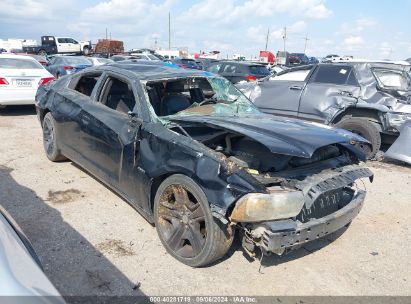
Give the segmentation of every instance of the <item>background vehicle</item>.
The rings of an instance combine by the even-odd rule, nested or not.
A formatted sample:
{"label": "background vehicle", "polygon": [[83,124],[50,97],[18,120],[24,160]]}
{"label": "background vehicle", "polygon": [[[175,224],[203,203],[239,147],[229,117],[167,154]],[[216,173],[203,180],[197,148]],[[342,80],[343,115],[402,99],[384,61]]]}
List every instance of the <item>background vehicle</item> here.
{"label": "background vehicle", "polygon": [[139,58],[135,56],[120,54],[116,54],[118,55],[114,55],[109,58],[115,62],[126,60],[133,60],[131,59],[138,60]]}
{"label": "background vehicle", "polygon": [[35,95],[38,87],[47,83],[55,79],[38,61],[31,57],[11,54],[0,54],[0,106],[13,105],[33,104],[35,99]]}
{"label": "background vehicle", "polygon": [[253,81],[270,75],[270,71],[268,70],[266,66],[259,64],[245,62],[229,61],[219,61],[219,62],[211,64],[206,70],[213,73],[218,74],[226,78],[235,84],[241,81]]}
{"label": "background vehicle", "polygon": [[289,58],[290,64],[291,66],[300,65],[305,65],[309,64],[309,58],[303,53],[291,53],[290,56],[290,60]]}
{"label": "background vehicle", "polygon": [[50,59],[47,69],[50,73],[54,75],[55,78],[58,78],[62,76],[75,73],[84,69],[92,66],[92,64],[86,57],[76,56],[55,56]]}
{"label": "background vehicle", "polygon": [[86,58],[92,65],[93,66],[97,66],[107,64],[114,63],[114,61],[110,59],[106,58],[96,57],[86,57]]}
{"label": "background vehicle", "polygon": [[46,67],[48,64],[48,59],[45,57],[40,55],[32,54],[18,54],[21,55],[28,56],[33,58],[37,60],[42,66]]}
{"label": "background vehicle", "polygon": [[23,52],[38,54],[43,56],[55,54],[74,53],[88,55],[91,50],[91,41],[83,41],[79,42],[73,38],[67,37],[43,36],[41,38],[41,45],[37,46],[23,46]]}
{"label": "background vehicle", "polygon": [[182,68],[195,69],[201,69],[201,66],[198,65],[194,59],[179,58],[175,58],[171,60],[170,59],[170,63],[177,65]]}
{"label": "background vehicle", "polygon": [[133,59],[142,60],[148,60],[161,61],[161,59],[155,55],[150,53],[135,53],[131,52],[130,55],[133,56]]}
{"label": "background vehicle", "polygon": [[220,60],[208,58],[198,58],[196,59],[195,60],[197,65],[198,65],[202,68],[200,69],[206,70],[210,65],[219,61]]}
{"label": "background vehicle", "polygon": [[278,51],[276,55],[276,64],[278,65],[289,66],[289,55],[291,55],[287,52],[282,51]]}
{"label": "background vehicle", "polygon": [[373,157],[379,150],[382,143],[392,144],[398,136],[402,125],[406,120],[411,120],[411,83],[409,74],[405,71],[410,67],[395,64],[364,62],[349,62],[345,63],[319,64],[291,69],[258,83],[255,87],[245,85],[241,88],[263,112],[274,114],[288,116],[335,125],[359,134],[372,143],[372,149],[365,148],[369,157]]}
{"label": "background vehicle", "polygon": [[52,161],[62,160],[66,157],[79,164],[122,196],[149,221],[155,224],[160,239],[169,254],[181,262],[194,267],[207,265],[225,255],[232,243],[234,235],[233,227],[241,227],[244,248],[251,253],[257,245],[265,253],[281,254],[290,249],[333,232],[349,224],[361,209],[366,191],[354,189],[353,184],[358,178],[372,177],[371,171],[358,165],[365,156],[352,142],[363,142],[363,138],[347,131],[327,128],[297,120],[278,118],[261,113],[240,91],[225,78],[194,70],[172,68],[157,64],[122,64],[101,66],[62,78],[51,85],[38,90],[36,107],[43,129],[44,146],[47,157]]}
{"label": "background vehicle", "polygon": [[310,57],[308,58],[309,60],[308,64],[318,64],[320,62],[319,59],[318,59],[315,57]]}
{"label": "background vehicle", "polygon": [[[33,297],[29,300],[33,303],[50,303],[50,298],[45,297],[53,297],[52,303],[65,303],[59,293],[45,275],[42,270],[40,262],[32,246],[27,238],[18,226],[0,205],[0,268],[1,274],[0,295],[3,299],[14,297],[31,296]],[[9,303],[15,300],[4,300]],[[20,301],[16,300],[16,303]]]}

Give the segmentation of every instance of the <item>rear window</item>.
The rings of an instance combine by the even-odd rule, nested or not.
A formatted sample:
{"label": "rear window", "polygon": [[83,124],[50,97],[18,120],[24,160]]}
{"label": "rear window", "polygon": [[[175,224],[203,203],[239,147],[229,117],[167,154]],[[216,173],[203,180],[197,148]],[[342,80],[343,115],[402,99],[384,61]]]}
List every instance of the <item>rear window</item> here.
{"label": "rear window", "polygon": [[41,64],[34,60],[25,59],[11,58],[0,58],[0,69],[43,69],[42,65]]}
{"label": "rear window", "polygon": [[189,59],[181,59],[182,64],[183,63],[186,63],[195,64],[195,60]]}
{"label": "rear window", "polygon": [[268,69],[264,66],[249,66],[250,73],[255,75],[259,75],[266,76],[270,75],[270,73]]}

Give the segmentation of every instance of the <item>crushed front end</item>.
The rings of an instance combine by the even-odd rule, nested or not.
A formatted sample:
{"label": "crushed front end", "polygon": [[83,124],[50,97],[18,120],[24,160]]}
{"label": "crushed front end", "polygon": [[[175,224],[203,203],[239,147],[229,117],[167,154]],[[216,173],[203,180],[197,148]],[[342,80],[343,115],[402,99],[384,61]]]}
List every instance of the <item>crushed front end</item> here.
{"label": "crushed front end", "polygon": [[[305,243],[324,237],[348,225],[357,216],[363,205],[366,191],[358,189],[356,182],[362,178],[369,178],[372,182],[373,174],[368,168],[355,164],[338,167],[345,157],[338,157],[299,168],[283,174],[258,176],[259,181],[267,185],[268,194],[250,193],[239,199],[231,213],[230,220],[242,229],[242,244],[247,253],[254,255],[255,247],[259,247],[265,254],[275,253],[280,255],[287,251],[298,248]],[[337,164],[337,167],[321,170],[321,166],[326,167]],[[318,171],[315,174],[307,175],[314,170]]]}

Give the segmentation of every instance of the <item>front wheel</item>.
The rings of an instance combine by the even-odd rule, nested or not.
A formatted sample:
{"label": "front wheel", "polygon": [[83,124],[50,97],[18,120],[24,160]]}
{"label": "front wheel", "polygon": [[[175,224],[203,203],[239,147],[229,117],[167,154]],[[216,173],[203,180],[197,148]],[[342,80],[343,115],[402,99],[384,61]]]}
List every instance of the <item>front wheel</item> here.
{"label": "front wheel", "polygon": [[167,178],[159,187],[156,194],[154,204],[154,218],[157,231],[160,239],[169,254],[184,264],[194,267],[199,267],[207,265],[219,259],[226,254],[232,243],[233,237],[233,232],[230,227],[221,223],[212,216],[208,201],[203,191],[193,180],[186,176],[180,174],[176,174]]}
{"label": "front wheel", "polygon": [[348,118],[342,120],[335,125],[335,127],[345,129],[361,136],[368,140],[371,143],[372,147],[370,147],[367,145],[359,144],[359,148],[362,149],[369,159],[373,158],[379,150],[381,146],[381,136],[379,131],[373,122],[365,118],[352,117]]}
{"label": "front wheel", "polygon": [[58,145],[58,142],[55,129],[55,121],[53,117],[50,112],[45,115],[43,122],[43,143],[44,149],[49,160],[55,162],[67,159],[62,155]]}

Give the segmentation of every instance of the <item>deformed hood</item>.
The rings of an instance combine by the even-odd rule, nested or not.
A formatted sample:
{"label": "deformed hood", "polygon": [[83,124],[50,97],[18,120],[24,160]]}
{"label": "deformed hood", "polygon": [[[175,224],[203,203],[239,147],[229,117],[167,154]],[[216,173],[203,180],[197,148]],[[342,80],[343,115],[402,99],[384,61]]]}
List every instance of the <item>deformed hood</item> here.
{"label": "deformed hood", "polygon": [[301,121],[301,120],[278,117],[269,115],[257,114],[258,115],[240,116],[232,116],[228,117],[220,116],[174,116],[168,117],[169,120],[180,124],[189,123],[190,125],[201,124],[231,131],[251,138],[264,145],[273,153],[309,158],[318,148],[337,143],[347,143],[351,141],[368,142],[360,136],[344,130],[332,128],[321,124]]}

